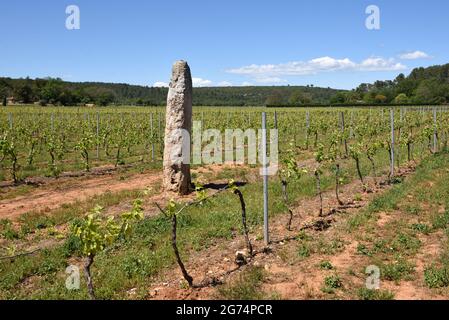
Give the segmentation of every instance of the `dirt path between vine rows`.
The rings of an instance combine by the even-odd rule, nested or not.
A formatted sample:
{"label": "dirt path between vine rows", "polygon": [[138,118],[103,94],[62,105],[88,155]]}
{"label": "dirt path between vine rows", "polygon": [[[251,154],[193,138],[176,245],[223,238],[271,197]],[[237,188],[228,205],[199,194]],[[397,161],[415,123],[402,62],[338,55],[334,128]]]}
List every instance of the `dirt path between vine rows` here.
{"label": "dirt path between vine rows", "polygon": [[[123,191],[142,190],[151,187],[158,186],[162,181],[162,170],[156,170],[141,174],[126,175],[122,177],[121,174],[114,171],[103,170],[100,175],[67,175],[58,179],[50,178],[38,179],[45,182],[40,185],[26,194],[6,199],[0,200],[0,219],[9,219],[13,220],[28,212],[38,212],[51,213],[51,211],[59,208],[64,205],[87,200],[95,196],[110,192],[115,193]],[[216,175],[224,169],[229,168],[241,167],[242,166],[219,165],[208,165],[196,169],[192,169],[192,173],[204,173]],[[153,192],[156,196],[163,191],[154,189]],[[11,192],[16,187],[11,187]]]}
{"label": "dirt path between vine rows", "polygon": [[[330,296],[322,291],[324,280],[327,276],[334,274],[336,270],[340,272],[345,288],[332,298],[337,299],[354,299],[355,289],[363,287],[366,277],[362,271],[371,261],[358,253],[358,235],[342,232],[348,218],[353,217],[370,203],[374,197],[390,189],[391,185],[375,186],[370,183],[372,192],[353,197],[360,192],[360,181],[354,181],[342,187],[342,199],[347,205],[341,206],[336,202],[333,190],[324,193],[324,206],[327,216],[318,218],[317,209],[320,203],[317,197],[306,199],[297,204],[294,210],[295,217],[292,226],[292,232],[285,229],[288,218],[287,214],[270,218],[271,240],[270,251],[262,252],[264,245],[260,236],[261,230],[254,231],[251,240],[257,253],[250,261],[248,265],[238,268],[234,261],[235,253],[245,247],[244,236],[238,236],[229,241],[220,240],[206,250],[194,253],[185,261],[185,265],[197,284],[206,283],[213,279],[226,284],[238,280],[241,273],[252,266],[260,266],[266,271],[266,278],[261,289],[266,293],[272,293],[282,299],[326,299]],[[186,288],[178,268],[174,267],[158,276],[148,291],[148,299],[185,299],[189,300],[222,298],[216,287],[209,285],[193,289]],[[393,291],[396,299],[444,299],[445,297],[433,293],[422,284],[422,275],[417,281],[396,283],[389,281],[383,281],[383,288]],[[308,234],[331,252],[316,253],[305,259],[298,259],[298,230],[307,230]],[[429,260],[429,255],[436,257],[439,251],[434,248],[441,235],[437,234],[422,239],[423,245],[416,258],[417,274],[422,274],[424,262]],[[320,261],[329,259],[334,270],[319,270]],[[388,224],[396,217],[380,215],[378,222],[380,229],[383,224]],[[401,169],[401,176],[406,177],[414,172],[414,166]]]}
{"label": "dirt path between vine rows", "polygon": [[109,192],[113,193],[127,190],[144,189],[152,185],[161,180],[162,176],[160,172],[145,174],[139,174],[129,177],[124,180],[120,180],[116,175],[84,178],[66,179],[60,182],[56,181],[23,195],[10,199],[0,200],[0,219],[14,219],[25,213],[35,211],[41,211],[48,212],[58,208],[63,205],[86,200],[91,197]]}
{"label": "dirt path between vine rows", "polygon": [[[342,200],[350,204],[347,208],[324,217],[318,217],[319,200],[318,196],[305,199],[295,204],[293,211],[294,215],[290,232],[285,228],[289,217],[285,214],[278,215],[270,219],[270,246],[271,252],[267,254],[261,252],[264,247],[262,232],[259,227],[252,232],[251,240],[255,251],[260,253],[251,259],[250,266],[267,266],[266,270],[279,259],[279,251],[290,245],[288,241],[281,240],[296,237],[301,229],[309,225],[313,226],[314,222],[322,221],[322,231],[328,230],[341,213],[348,214],[353,213],[368,204],[375,195],[384,190],[388,189],[388,185],[385,189],[374,189],[372,193],[365,193],[360,201],[354,202],[352,196],[359,194],[361,189],[359,180],[355,180],[341,187]],[[238,235],[230,241],[225,241],[221,239],[204,251],[192,253],[185,263],[186,267],[197,283],[206,282],[210,279],[216,278],[219,282],[227,283],[231,281],[242,271],[249,267],[245,266],[234,272],[237,268],[234,259],[236,252],[245,248],[245,241],[243,235]],[[163,300],[170,299],[184,299],[191,300],[216,298],[216,287],[208,286],[202,288],[188,289],[181,285],[184,279],[175,265],[171,270],[164,271],[149,289],[149,299]],[[339,206],[335,198],[334,190],[323,191],[323,213],[330,213]]]}

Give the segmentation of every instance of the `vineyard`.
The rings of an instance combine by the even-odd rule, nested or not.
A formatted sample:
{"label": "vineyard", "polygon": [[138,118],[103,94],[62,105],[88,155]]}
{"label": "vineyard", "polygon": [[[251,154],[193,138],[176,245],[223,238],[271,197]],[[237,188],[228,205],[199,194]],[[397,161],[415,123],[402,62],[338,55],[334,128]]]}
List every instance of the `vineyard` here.
{"label": "vineyard", "polygon": [[[202,121],[202,129],[218,129],[223,135],[226,129],[261,129],[262,112],[266,113],[269,129],[279,129],[279,172],[268,180],[270,235],[269,250],[263,244],[262,180],[256,165],[196,165],[192,167],[195,190],[191,195],[172,199],[161,191],[161,173],[164,142],[165,112],[164,108],[128,107],[85,108],[16,106],[1,108],[0,116],[0,298],[86,299],[90,298],[109,299],[219,298],[240,299],[276,298],[394,298],[395,293],[407,297],[398,283],[414,277],[423,283],[414,294],[446,296],[448,259],[423,266],[411,262],[425,251],[427,241],[436,241],[448,226],[447,187],[445,181],[448,175],[449,109],[442,106],[389,108],[370,107],[352,108],[194,108],[192,121]],[[362,289],[366,276],[364,267],[378,265],[386,287],[377,290]],[[66,267],[77,266],[88,275],[85,282],[82,276],[80,290],[67,290],[66,285]],[[397,219],[386,213],[399,211]],[[388,234],[378,234],[380,229],[388,230]],[[380,228],[376,222],[385,219]],[[309,283],[304,274],[311,274]]]}
{"label": "vineyard", "polygon": [[[88,172],[92,169],[108,166],[118,167],[124,165],[151,164],[155,167],[160,163],[163,150],[165,115],[163,109],[133,108],[105,108],[97,111],[85,108],[40,108],[25,107],[21,108],[2,109],[1,115],[1,129],[2,155],[0,180],[25,180],[30,177],[47,176],[57,177],[63,172],[83,170]],[[339,156],[359,153],[372,158],[386,150],[391,155],[391,126],[389,109],[364,109],[328,111],[324,108],[311,111],[275,111],[269,111],[269,128],[274,128],[276,122],[283,149],[291,143],[308,151],[301,156],[308,156],[319,149],[337,152]],[[437,112],[435,108],[405,108],[395,113],[396,147],[398,155],[397,166],[406,160],[411,161],[414,155],[434,150],[435,135],[441,135],[436,142],[442,146],[447,146],[447,132],[449,123],[440,107]],[[194,121],[202,121],[203,129],[218,129],[224,133],[224,129],[237,129],[260,128],[260,109],[245,111],[229,108],[225,111],[216,111],[212,108],[203,110],[198,108],[194,115]],[[433,110],[437,113],[435,119]]]}

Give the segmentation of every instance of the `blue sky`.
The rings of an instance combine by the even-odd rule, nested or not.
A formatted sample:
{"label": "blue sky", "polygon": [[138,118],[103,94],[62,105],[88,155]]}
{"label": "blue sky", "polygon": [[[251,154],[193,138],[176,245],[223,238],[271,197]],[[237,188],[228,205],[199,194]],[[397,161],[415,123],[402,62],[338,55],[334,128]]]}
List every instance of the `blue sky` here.
{"label": "blue sky", "polygon": [[[178,59],[187,60],[191,67],[195,85],[308,85],[350,89],[362,82],[370,82],[380,79],[392,79],[400,72],[409,73],[413,67],[449,63],[449,18],[449,0],[410,1],[400,0],[373,1],[351,0],[317,0],[311,1],[289,0],[229,0],[223,1],[201,0],[184,1],[104,0],[17,0],[0,2],[0,76],[19,77],[59,77],[69,81],[98,81],[150,85],[169,83],[171,64]],[[67,30],[65,26],[67,16],[65,12],[67,5],[78,5],[81,13],[81,30]],[[365,27],[366,7],[373,4],[380,8],[380,30],[369,30]]]}

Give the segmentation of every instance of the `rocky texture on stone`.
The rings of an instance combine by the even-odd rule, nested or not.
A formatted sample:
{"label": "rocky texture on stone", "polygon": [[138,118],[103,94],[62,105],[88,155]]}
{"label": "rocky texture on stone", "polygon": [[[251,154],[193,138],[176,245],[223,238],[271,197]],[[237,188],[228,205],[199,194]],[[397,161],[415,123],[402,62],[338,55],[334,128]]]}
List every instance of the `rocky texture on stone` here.
{"label": "rocky texture on stone", "polygon": [[166,118],[165,139],[164,158],[163,162],[164,176],[163,184],[166,191],[176,192],[181,195],[189,194],[191,186],[190,163],[190,141],[192,122],[192,81],[190,69],[186,61],[176,61],[173,66],[170,85],[167,100]]}

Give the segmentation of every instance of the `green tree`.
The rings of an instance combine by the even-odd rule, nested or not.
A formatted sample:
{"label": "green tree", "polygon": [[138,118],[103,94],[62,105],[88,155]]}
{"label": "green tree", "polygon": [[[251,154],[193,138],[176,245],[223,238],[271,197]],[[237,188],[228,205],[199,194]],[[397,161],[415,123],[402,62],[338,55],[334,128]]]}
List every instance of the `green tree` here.
{"label": "green tree", "polygon": [[292,92],[290,96],[288,101],[290,105],[304,105],[309,104],[312,102],[312,98],[311,95],[300,90],[294,90],[296,91]]}
{"label": "green tree", "polygon": [[365,93],[363,97],[363,101],[367,104],[371,104],[375,103],[375,96],[376,96],[375,92],[369,92]]}
{"label": "green tree", "polygon": [[14,95],[17,100],[22,102],[25,103],[31,103],[33,100],[33,92],[32,87],[28,84],[25,84],[21,85],[15,89]]}
{"label": "green tree", "polygon": [[447,101],[447,97],[449,96],[448,92],[449,86],[446,84],[441,82],[436,79],[426,79],[421,82],[416,90],[415,101],[419,103],[443,103]]}
{"label": "green tree", "polygon": [[48,104],[46,103],[56,104],[63,89],[63,85],[62,81],[59,81],[55,79],[51,79],[46,82],[46,84],[40,89],[39,96],[40,100],[43,105]]}
{"label": "green tree", "polygon": [[394,103],[399,104],[403,104],[408,103],[408,98],[406,94],[402,93],[401,93],[397,95],[394,100]]}
{"label": "green tree", "polygon": [[110,104],[115,101],[116,97],[114,91],[107,89],[103,88],[99,88],[94,90],[93,95],[92,97],[96,104],[100,106],[106,106]]}
{"label": "green tree", "polygon": [[7,98],[9,89],[8,85],[4,80],[0,80],[0,98],[2,101],[2,105],[5,106],[7,105]]}
{"label": "green tree", "polygon": [[271,106],[282,105],[283,103],[283,96],[281,92],[277,90],[275,90],[268,96],[266,100],[265,105]]}
{"label": "green tree", "polygon": [[352,104],[356,104],[361,102],[362,100],[361,94],[358,92],[354,90],[350,92],[349,92],[346,97],[346,102]]}
{"label": "green tree", "polygon": [[338,92],[337,94],[332,97],[330,101],[332,105],[333,104],[343,104],[345,103],[347,98],[346,94],[342,92]]}
{"label": "green tree", "polygon": [[388,99],[385,95],[381,94],[377,94],[374,99],[376,103],[386,103]]}

